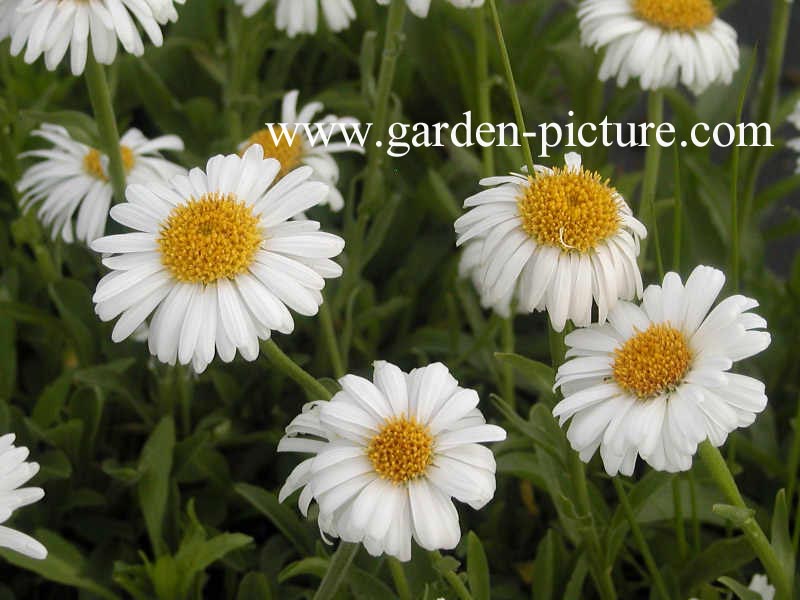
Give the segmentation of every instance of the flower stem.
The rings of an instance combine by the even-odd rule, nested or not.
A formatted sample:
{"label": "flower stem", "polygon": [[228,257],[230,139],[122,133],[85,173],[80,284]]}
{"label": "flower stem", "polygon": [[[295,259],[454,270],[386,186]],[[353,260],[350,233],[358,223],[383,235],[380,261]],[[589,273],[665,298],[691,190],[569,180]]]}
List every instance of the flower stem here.
{"label": "flower stem", "polygon": [[368,150],[368,160],[363,199],[360,210],[370,208],[378,202],[378,192],[381,180],[381,169],[385,161],[385,153],[382,147],[386,141],[391,93],[395,75],[397,60],[402,50],[403,36],[402,31],[406,10],[406,0],[392,0],[387,17],[385,36],[376,92],[374,116],[374,130],[378,133],[381,144],[375,144]]}
{"label": "flower stem", "polygon": [[109,173],[116,201],[123,202],[125,197],[125,172],[120,147],[119,135],[108,83],[104,67],[97,62],[91,49],[88,53],[85,71],[85,76],[90,99],[97,124],[103,151],[109,159]]}
{"label": "flower stem", "polygon": [[[652,234],[655,248],[657,266],[660,278],[663,279],[664,273],[664,267],[661,250],[655,202],[658,184],[662,150],[661,146],[657,142],[655,130],[651,128],[649,131],[641,198],[639,209],[640,219]],[[656,128],[663,122],[664,114],[664,97],[662,91],[652,91],[648,97],[648,123],[654,124]],[[642,239],[640,261],[646,260],[646,242]]]}
{"label": "flower stem", "polygon": [[[513,367],[509,364],[503,364],[501,368],[503,390],[502,391],[503,398],[510,407],[515,407],[515,381]],[[509,354],[514,353],[515,346],[514,327],[514,319],[513,314],[502,320],[501,336],[502,342],[502,351]]]}
{"label": "flower stem", "polygon": [[623,485],[618,477],[612,478],[614,486],[621,503],[635,541],[643,557],[651,578],[660,597],[664,600],[672,600],[649,547],[639,525]]}
{"label": "flower stem", "polygon": [[[776,588],[778,600],[791,600],[791,585],[786,577],[780,561],[774,551],[767,537],[752,514],[750,517],[737,524],[742,529],[752,548],[766,570],[769,578]],[[738,508],[744,509],[748,508],[736,484],[734,477],[719,450],[706,440],[699,447],[699,453],[716,484],[729,503]]]}
{"label": "flower stem", "polygon": [[444,574],[445,579],[453,589],[457,596],[461,600],[473,600],[472,596],[462,581],[455,572],[449,571]]}
{"label": "flower stem", "polygon": [[399,599],[400,600],[412,600],[412,596],[410,590],[403,566],[398,559],[388,556],[387,561],[395,586]]}
{"label": "flower stem", "polygon": [[[476,11],[474,39],[476,48],[476,71],[478,79],[477,92],[479,120],[483,123],[492,123],[491,96],[491,85],[489,67],[489,59],[485,15],[482,10]],[[488,177],[495,174],[494,146],[489,144],[482,147],[482,177]]]}
{"label": "flower stem", "polygon": [[787,506],[791,507],[794,495],[797,489],[798,471],[800,468],[800,396],[797,401],[796,415],[794,419],[794,434],[791,448],[789,454],[787,475],[786,498]]}
{"label": "flower stem", "polygon": [[[772,0],[772,16],[768,47],[765,62],[765,66],[756,113],[756,122],[773,124],[777,107],[777,100],[791,18],[792,3],[785,0]],[[743,224],[748,224],[751,214],[760,172],[766,158],[765,147],[755,147],[749,165],[745,171],[746,175],[744,191]]]}
{"label": "flower stem", "polygon": [[270,339],[262,343],[262,348],[270,361],[273,365],[303,388],[309,396],[315,399],[331,400],[332,393],[315,378],[296,363],[278,347],[272,339]]}
{"label": "flower stem", "polygon": [[337,379],[345,375],[345,370],[333,323],[329,302],[324,302],[320,307],[319,315],[321,327],[321,331],[328,353],[329,358],[334,374]]}
{"label": "flower stem", "polygon": [[675,145],[674,157],[675,167],[674,181],[673,230],[673,250],[672,269],[676,272],[680,272],[683,217],[683,205],[680,162],[680,153]]}
{"label": "flower stem", "polygon": [[672,479],[673,502],[674,510],[674,524],[677,543],[679,551],[679,556],[683,561],[688,555],[688,546],[686,538],[686,534],[683,517],[683,503],[680,486],[681,486],[681,479],[679,475],[675,475]]}
{"label": "flower stem", "polygon": [[326,573],[321,582],[312,600],[330,600],[335,597],[339,589],[346,578],[348,570],[360,548],[360,544],[345,542],[340,542],[339,546],[330,560]]}
{"label": "flower stem", "polygon": [[584,464],[575,450],[568,450],[568,456],[571,480],[575,488],[577,507],[581,514],[579,516],[589,520],[590,524],[584,532],[587,554],[590,560],[590,567],[598,593],[603,600],[615,600],[617,596],[611,576],[611,568],[607,566],[594,522],[592,513]]}
{"label": "flower stem", "polygon": [[522,149],[529,176],[534,176],[534,164],[533,157],[528,139],[524,134],[527,132],[523,113],[507,47],[504,38],[499,13],[497,7],[496,0],[489,0],[490,7],[496,35],[504,67],[509,92],[521,138]]}

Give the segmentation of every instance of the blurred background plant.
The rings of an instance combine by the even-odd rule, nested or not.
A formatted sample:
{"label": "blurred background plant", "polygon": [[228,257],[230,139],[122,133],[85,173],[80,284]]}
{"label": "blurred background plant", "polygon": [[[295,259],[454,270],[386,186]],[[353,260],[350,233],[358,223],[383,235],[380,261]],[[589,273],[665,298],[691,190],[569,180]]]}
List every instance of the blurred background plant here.
{"label": "blurred background plant", "polygon": [[[50,549],[41,563],[2,550],[0,600],[60,598],[303,598],[313,596],[333,551],[293,506],[277,504],[276,491],[298,460],[274,452],[284,427],[307,399],[302,390],[275,370],[266,359],[212,365],[200,377],[155,362],[140,342],[111,343],[110,329],[93,315],[91,296],[103,268],[94,252],[50,238],[31,213],[21,215],[14,186],[27,162],[16,155],[33,146],[28,134],[42,122],[60,123],[82,142],[100,145],[84,83],[63,69],[53,73],[9,56],[7,40],[0,49],[2,185],[0,216],[0,431],[14,431],[43,468],[35,481],[47,497],[16,520]],[[309,214],[346,238],[345,276],[326,287],[330,322],[300,318],[293,337],[275,336],[279,346],[329,387],[344,372],[366,373],[373,359],[386,359],[408,368],[438,360],[447,364],[462,384],[479,390],[484,411],[510,431],[509,441],[497,446],[498,490],[494,501],[480,513],[460,508],[464,538],[448,557],[414,548],[414,560],[403,566],[359,553],[343,584],[342,598],[590,598],[595,593],[582,540],[584,527],[596,528],[619,598],[651,597],[652,581],[611,482],[596,460],[588,467],[593,522],[576,511],[565,438],[550,413],[554,402],[545,315],[515,318],[513,354],[499,318],[482,311],[469,281],[459,280],[452,224],[489,164],[498,175],[523,165],[521,149],[415,149],[405,159],[385,159],[365,183],[378,192],[359,202],[366,162],[359,155],[340,155],[342,214],[319,206]],[[740,199],[740,291],[758,299],[774,340],[769,349],[746,367],[767,384],[770,404],[751,429],[733,434],[723,452],[760,524],[791,558],[797,551],[800,528],[797,480],[800,461],[800,371],[795,348],[800,332],[800,228],[794,155],[780,141],[797,135],[784,123],[800,98],[799,36],[790,34],[785,63],[775,58],[780,17],[770,22],[766,2],[719,2],[741,37],[742,64],[730,88],[714,87],[696,99],[677,91],[666,93],[666,115],[684,139],[695,122],[769,121],[777,147],[731,151],[707,148],[664,150],[655,208],[664,264],[686,275],[697,263],[729,268],[733,251],[731,185],[737,176]],[[211,154],[231,152],[266,121],[278,120],[282,94],[298,88],[301,98],[321,100],[331,112],[374,122],[386,9],[369,0],[356,1],[358,19],[343,33],[288,38],[275,29],[271,7],[246,20],[232,0],[194,0],[182,7],[161,48],[149,47],[142,59],[122,54],[108,70],[119,127],[136,126],[148,136],[178,134],[187,150],[171,157],[187,167],[202,165]],[[639,476],[622,482],[672,598],[753,598],[738,584],[763,571],[740,532],[711,507],[724,501],[698,459],[691,473],[675,476],[640,468]],[[459,122],[467,109],[498,123],[514,119],[487,10],[463,11],[435,1],[429,19],[406,18],[389,106],[388,122]],[[582,121],[643,121],[645,102],[635,82],[623,89],[597,82],[598,56],[580,45],[573,2],[543,0],[498,3],[527,123]],[[584,163],[608,176],[635,207],[642,179],[644,154],[636,149],[585,149]],[[659,280],[652,244],[642,263],[646,282]],[[788,15],[791,3],[769,2],[772,11]],[[514,393],[503,387],[514,373]],[[800,32],[797,10],[790,31]]]}

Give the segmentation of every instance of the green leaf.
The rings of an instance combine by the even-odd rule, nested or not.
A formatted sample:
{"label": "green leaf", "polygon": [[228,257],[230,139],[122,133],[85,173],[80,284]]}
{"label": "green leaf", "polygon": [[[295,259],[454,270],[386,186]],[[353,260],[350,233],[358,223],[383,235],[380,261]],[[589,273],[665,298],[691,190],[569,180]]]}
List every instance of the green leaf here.
{"label": "green leaf", "polygon": [[47,386],[40,395],[34,407],[32,414],[32,418],[40,427],[45,428],[49,427],[56,422],[62,409],[66,403],[67,398],[71,387],[72,379],[72,373],[68,372],[63,374]]}
{"label": "green leaf", "polygon": [[687,593],[691,590],[705,584],[713,582],[726,573],[732,572],[752,561],[755,555],[750,544],[744,535],[735,538],[719,540],[706,547],[700,554],[683,566],[680,573],[680,588]]}
{"label": "green leaf", "polygon": [[269,519],[294,546],[301,555],[307,555],[313,553],[314,547],[314,540],[307,529],[292,509],[279,503],[275,495],[262,488],[243,483],[239,483],[234,486],[235,491],[255,508]]}
{"label": "green leaf", "polygon": [[6,549],[0,549],[0,554],[10,563],[16,566],[33,572],[48,580],[64,585],[84,590],[97,596],[110,600],[119,600],[118,596],[108,588],[97,582],[94,577],[87,576],[88,562],[78,548],[54,532],[48,530],[40,529],[35,532],[34,537],[48,549],[48,555],[46,559],[39,561],[16,553]]}
{"label": "green leaf", "polygon": [[328,559],[317,557],[311,557],[303,559],[291,564],[281,571],[278,576],[278,582],[281,583],[298,576],[305,575],[310,575],[319,579],[323,578],[327,571],[329,563]]}
{"label": "green leaf", "polygon": [[552,600],[555,598],[556,574],[558,566],[557,563],[557,555],[556,534],[554,530],[549,529],[542,540],[539,544],[534,562],[532,575],[533,581],[532,586],[533,600]]}
{"label": "green leaf", "polygon": [[273,600],[272,592],[267,578],[263,573],[255,572],[250,572],[243,577],[240,583],[237,594],[236,600]]}
{"label": "green leaf", "polygon": [[755,513],[753,509],[738,507],[733,505],[723,504],[715,504],[713,507],[713,512],[718,515],[730,521],[736,525],[740,526],[753,517]]}
{"label": "green leaf", "polygon": [[744,600],[762,600],[762,596],[758,593],[749,589],[742,584],[729,577],[720,577],[718,581],[734,592],[739,599]]}
{"label": "green leaf", "polygon": [[527,380],[534,389],[539,392],[541,399],[547,401],[553,400],[555,396],[552,390],[555,379],[555,373],[552,367],[541,362],[524,357],[518,354],[508,353],[495,353],[495,357],[502,363],[512,366],[514,370]]}
{"label": "green leaf", "polygon": [[172,467],[173,453],[175,442],[175,430],[173,421],[171,417],[164,417],[159,423],[143,447],[140,457],[138,468],[142,474],[137,487],[139,502],[154,552],[158,557],[165,551],[165,543],[163,537],[163,529],[169,492],[169,479]]}
{"label": "green leaf", "polygon": [[474,532],[470,531],[467,537],[467,572],[470,592],[474,600],[490,600],[490,573],[487,558],[482,543],[478,537]]}
{"label": "green leaf", "polygon": [[795,572],[795,557],[789,523],[788,511],[785,490],[781,489],[776,496],[771,526],[771,544],[789,581],[793,580]]}

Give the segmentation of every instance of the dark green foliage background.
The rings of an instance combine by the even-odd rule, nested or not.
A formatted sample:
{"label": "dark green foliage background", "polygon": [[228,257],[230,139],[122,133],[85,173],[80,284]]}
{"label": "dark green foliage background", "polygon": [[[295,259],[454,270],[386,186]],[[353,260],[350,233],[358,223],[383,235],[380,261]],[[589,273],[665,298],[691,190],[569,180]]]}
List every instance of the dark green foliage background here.
{"label": "dark green foliage background", "polygon": [[[0,600],[90,598],[287,600],[312,597],[332,550],[290,502],[279,506],[275,494],[299,457],[276,455],[276,443],[307,397],[262,357],[254,362],[215,363],[200,378],[158,363],[140,342],[111,343],[111,326],[94,317],[91,296],[103,269],[92,251],[51,240],[32,216],[19,213],[13,183],[29,163],[15,156],[34,145],[28,133],[44,121],[61,123],[86,142],[98,143],[83,80],[9,57],[7,41],[0,48],[0,122],[4,131],[0,209],[0,432],[13,431],[43,467],[34,482],[47,490],[45,500],[18,513],[13,526],[36,535],[51,551],[44,563],[0,551]],[[368,375],[373,359],[386,359],[408,368],[434,361],[445,361],[463,385],[478,388],[486,415],[509,430],[509,441],[497,446],[498,490],[494,501],[480,514],[461,506],[463,542],[444,559],[418,550],[405,568],[413,598],[456,597],[446,578],[457,572],[476,600],[488,598],[578,599],[595,597],[579,538],[587,523],[575,513],[573,483],[566,474],[566,440],[549,413],[554,401],[544,315],[516,318],[516,352],[527,358],[495,356],[500,347],[500,320],[481,310],[470,283],[458,280],[453,224],[463,199],[476,191],[481,169],[479,149],[417,149],[404,159],[388,159],[366,246],[346,249],[342,265],[366,264],[325,289],[347,371]],[[357,1],[358,21],[347,32],[289,39],[273,27],[271,7],[246,21],[231,1],[190,0],[166,34],[163,48],[149,47],[143,59],[120,55],[110,72],[120,127],[137,126],[150,136],[168,132],[182,136],[188,150],[174,158],[187,166],[203,165],[211,154],[230,152],[265,121],[277,120],[279,101],[286,90],[301,89],[301,100],[321,99],[331,111],[371,121],[385,10],[371,0]],[[800,261],[785,250],[796,248],[800,217],[788,200],[800,184],[781,141],[768,154],[771,175],[762,179],[742,235],[743,292],[758,298],[774,339],[768,351],[742,368],[767,382],[770,405],[751,429],[733,434],[725,449],[741,488],[768,532],[777,491],[793,479],[790,447],[797,432]],[[573,4],[548,0],[501,3],[503,22],[529,125],[566,119],[571,108],[577,121],[641,121],[644,97],[636,87],[603,86],[596,81],[599,58],[579,45]],[[710,510],[720,498],[698,460],[690,476],[676,477],[642,468],[625,484],[657,562],[674,596],[729,597],[717,579],[725,574],[745,583],[760,567],[738,531]],[[458,122],[465,110],[477,110],[478,85],[474,38],[479,12],[457,10],[436,0],[429,20],[408,16],[392,104],[392,122]],[[664,255],[685,277],[697,263],[728,267],[732,155],[727,150],[665,150],[656,208]],[[609,481],[597,459],[590,466],[590,492],[603,544],[614,559],[613,576],[620,598],[648,598],[651,584]],[[714,89],[695,100],[683,92],[668,92],[668,114],[684,138],[695,121],[735,122],[738,99],[746,93],[744,120],[755,118],[760,67],[745,91],[749,61],[760,61],[769,41],[766,26],[742,36],[758,42],[759,58],[746,46],[737,80],[729,89]],[[280,347],[316,376],[336,386],[317,320],[299,317],[294,335],[275,337]],[[584,162],[612,178],[634,208],[638,203],[642,154],[596,148],[585,151]],[[361,552],[342,589],[341,598],[396,598],[388,565]],[[341,187],[349,206],[342,215],[316,208],[312,216],[350,240],[364,159],[343,154]],[[498,54],[490,35],[493,120],[513,121]],[[516,409],[495,398],[501,373],[512,364],[518,377]],[[775,139],[790,135],[783,124],[800,93],[788,89],[777,109]],[[677,549],[673,494],[677,490],[690,550],[682,556]],[[681,248],[673,248],[675,182],[682,183]],[[520,149],[497,148],[498,172],[520,168]],[[658,281],[651,247],[644,268],[646,282]],[[739,170],[744,173],[755,152],[743,148]],[[797,530],[797,509],[790,505],[791,526]]]}

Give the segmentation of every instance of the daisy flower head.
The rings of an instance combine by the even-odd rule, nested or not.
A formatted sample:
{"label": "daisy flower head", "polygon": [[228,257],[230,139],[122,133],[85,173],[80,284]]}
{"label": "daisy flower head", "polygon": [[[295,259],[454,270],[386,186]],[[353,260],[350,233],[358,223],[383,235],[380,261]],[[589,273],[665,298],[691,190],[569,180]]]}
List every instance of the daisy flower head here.
{"label": "daisy flower head", "polygon": [[721,271],[701,265],[693,271],[684,285],[677,274],[668,272],[661,286],[651,285],[645,291],[641,306],[623,301],[610,311],[607,323],[573,331],[566,338],[568,360],[557,370],[556,383],[565,397],[552,411],[562,424],[571,419],[567,435],[572,446],[587,463],[599,448],[607,473],[631,475],[638,455],[656,470],[674,472],[689,470],[698,445],[707,439],[715,446],[721,446],[731,431],[751,425],[767,403],[764,383],[751,377],[730,372],[734,362],[753,356],[767,348],[771,340],[765,320],[750,310],[759,305],[755,300],[739,295],[730,296],[712,307],[726,280]]}
{"label": "daisy flower head", "polygon": [[[68,244],[77,239],[87,243],[103,235],[113,194],[108,167],[108,157],[96,149],[74,139],[64,127],[45,123],[32,134],[49,142],[53,147],[23,153],[20,157],[31,157],[43,159],[24,171],[16,189],[22,194],[21,204],[24,209],[37,207],[37,215],[44,225],[51,228],[53,239],[60,235]],[[120,138],[120,149],[128,183],[138,183],[169,178],[186,171],[181,167],[165,159],[160,152],[164,150],[183,151],[183,142],[173,134],[148,140],[138,129],[130,129]],[[77,219],[72,220],[77,211]]]}
{"label": "daisy flower head", "polygon": [[344,128],[358,125],[360,121],[351,117],[339,117],[330,114],[318,121],[312,122],[316,115],[324,109],[324,105],[319,102],[309,103],[298,110],[298,90],[287,92],[283,98],[280,123],[254,132],[248,139],[239,145],[240,153],[254,145],[261,145],[266,158],[276,158],[281,164],[280,177],[303,165],[311,167],[313,171],[311,179],[325,183],[329,186],[329,193],[321,203],[329,205],[331,209],[338,212],[344,205],[343,197],[336,187],[340,173],[333,154],[349,151],[364,153],[363,147],[344,141],[329,141],[335,136],[344,133]]}
{"label": "daisy flower head", "polygon": [[[26,447],[18,447],[14,445],[15,438],[14,434],[7,434],[0,437],[0,523],[6,522],[17,509],[35,503],[44,497],[44,491],[37,487],[20,488],[37,474],[40,466],[34,462],[25,462],[30,453]],[[5,526],[0,526],[0,547],[7,548],[32,558],[41,560],[47,557],[47,550],[42,544],[27,535]]]}
{"label": "daisy flower head", "polygon": [[[406,0],[409,10],[415,15],[422,18],[426,18],[430,10],[431,0]],[[446,0],[452,5],[459,8],[473,8],[482,6],[485,0]],[[380,5],[389,5],[392,0],[377,0]]]}
{"label": "daisy flower head", "polygon": [[[344,31],[357,16],[351,0],[275,0],[276,25],[279,30],[286,31],[289,37],[294,37],[299,34],[315,34],[318,28],[318,17],[321,10],[329,29],[334,32]],[[270,0],[235,0],[237,5],[241,5],[244,16],[250,17],[256,14]]]}
{"label": "daisy flower head", "polygon": [[290,334],[295,326],[289,308],[305,316],[315,315],[322,302],[324,278],[338,277],[343,270],[330,259],[340,254],[345,242],[337,236],[323,232],[316,221],[288,221],[297,214],[319,203],[327,193],[327,185],[310,180],[311,168],[301,167],[275,183],[281,165],[275,159],[264,159],[261,147],[255,144],[242,155],[214,156],[208,162],[205,171],[196,167],[186,175],[177,175],[167,185],[158,181],[127,186],[127,202],[112,207],[110,216],[135,232],[98,238],[90,245],[95,251],[110,254],[102,262],[113,271],[100,281],[93,298],[98,316],[105,322],[119,317],[111,336],[116,343],[127,338],[153,313],[149,322],[148,345],[151,353],[167,364],[190,364],[201,373],[218,353],[223,362],[231,362],[238,350],[247,361],[257,359],[260,339],[269,339],[272,330]]}
{"label": "daisy flower head", "polygon": [[278,450],[312,454],[292,472],[280,494],[281,500],[302,487],[299,503],[304,515],[313,499],[319,506],[318,523],[323,534],[362,544],[373,557],[386,553],[403,561],[410,561],[412,537],[423,549],[454,549],[461,537],[458,515],[453,498],[479,510],[494,497],[496,463],[492,452],[481,443],[505,440],[505,430],[487,423],[477,406],[480,399],[474,390],[462,388],[441,362],[406,372],[387,362],[374,362],[373,381],[349,374],[338,381],[343,389],[328,402],[314,403],[290,424]]}
{"label": "daisy flower head", "polygon": [[583,0],[579,6],[578,13],[582,43],[597,50],[606,49],[599,75],[603,81],[616,77],[619,86],[625,86],[630,79],[638,78],[642,89],[651,90],[677,86],[680,81],[697,95],[714,83],[730,84],[739,66],[739,51],[736,31],[717,16],[717,11],[712,0]]}
{"label": "daisy flower head", "polygon": [[[789,122],[800,132],[800,100],[795,107],[793,112],[789,117]],[[800,137],[789,139],[788,146],[800,154]],[[800,156],[798,156],[796,169],[796,173],[800,173]]]}
{"label": "daisy flower head", "polygon": [[11,53],[16,56],[25,48],[24,61],[30,64],[43,55],[46,67],[50,70],[54,70],[70,49],[70,69],[75,76],[83,73],[90,45],[97,63],[110,64],[115,60],[118,41],[126,52],[139,56],[144,53],[144,45],[136,23],[144,30],[154,45],[161,46],[163,42],[161,26],[178,18],[175,4],[184,4],[184,0],[59,0],[1,0],[7,5],[15,5],[11,30]]}
{"label": "daisy flower head", "polygon": [[620,298],[629,300],[641,296],[643,285],[637,263],[640,238],[646,237],[646,229],[633,215],[621,195],[601,176],[582,167],[580,154],[568,153],[565,167],[551,168],[537,166],[533,176],[515,174],[481,180],[487,189],[467,199],[463,205],[469,211],[455,222],[458,246],[465,245],[470,256],[467,265],[477,286],[483,305],[507,314],[512,298],[521,312],[548,311],[553,328],[561,332],[569,318],[579,327],[592,323],[593,300],[597,305],[600,323]]}

